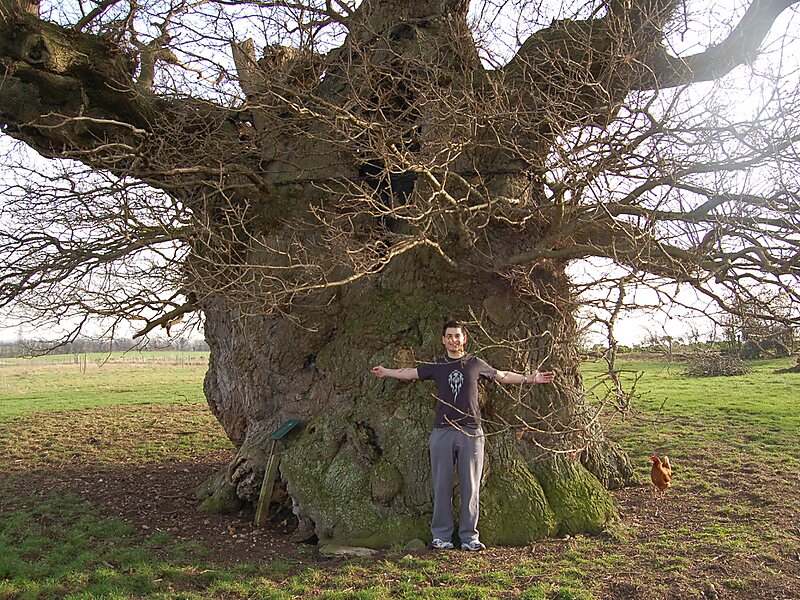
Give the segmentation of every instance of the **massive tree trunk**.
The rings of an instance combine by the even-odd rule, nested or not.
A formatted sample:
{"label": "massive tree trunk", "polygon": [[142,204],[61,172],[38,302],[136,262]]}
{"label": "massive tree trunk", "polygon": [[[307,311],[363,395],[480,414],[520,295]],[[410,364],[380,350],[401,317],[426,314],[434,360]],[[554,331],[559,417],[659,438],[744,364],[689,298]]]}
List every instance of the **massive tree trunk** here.
{"label": "massive tree trunk", "polygon": [[[502,263],[543,235],[540,223],[521,220],[519,204],[534,212],[544,197],[541,185],[530,181],[519,156],[543,160],[553,134],[530,135],[521,148],[506,148],[497,140],[498,130],[511,130],[515,123],[498,118],[494,128],[468,133],[475,116],[456,112],[451,99],[463,96],[475,111],[492,111],[480,103],[534,103],[546,92],[503,95],[479,72],[466,25],[466,3],[404,3],[366,2],[359,13],[365,27],[355,30],[330,64],[319,92],[331,102],[356,104],[338,126],[354,146],[344,157],[328,131],[292,139],[292,149],[275,152],[278,164],[290,155],[308,180],[330,173],[329,157],[337,156],[357,186],[341,198],[329,197],[286,165],[273,165],[277,189],[294,180],[304,186],[282,196],[296,218],[328,226],[277,230],[266,247],[291,249],[299,241],[316,264],[326,265],[325,252],[363,257],[366,248],[391,253],[391,236],[425,242],[385,260],[380,274],[324,289],[290,304],[287,315],[258,316],[259,311],[210,294],[203,303],[212,358],[205,389],[212,409],[239,450],[207,502],[209,507],[229,506],[226,497],[257,501],[270,432],[288,418],[303,419],[304,429],[281,443],[281,476],[302,525],[313,524],[318,540],[382,546],[428,536],[432,499],[428,445],[435,404],[431,386],[378,380],[368,372],[373,365],[412,366],[441,352],[439,329],[448,316],[475,321],[471,349],[498,367],[530,372],[535,367],[557,370],[558,384],[525,391],[485,386],[485,426],[490,435],[482,494],[482,538],[492,544],[522,544],[549,534],[601,530],[616,514],[604,485],[619,486],[632,476],[625,457],[603,441],[584,398],[575,347],[574,306],[563,262],[541,261],[522,269]],[[241,81],[253,105],[255,131],[270,130],[269,115],[262,107],[276,99],[263,82],[263,68],[287,69],[285,51],[275,52],[264,62],[256,61],[249,46],[234,47]],[[449,159],[455,182],[447,183],[425,166],[425,157],[448,151],[449,134],[461,129],[474,147]],[[243,269],[236,277],[247,284],[255,306],[264,280],[264,254],[244,247]],[[498,199],[495,220],[478,217],[468,188]],[[415,215],[418,206],[428,206],[443,233],[420,234]],[[275,214],[275,197],[261,199],[253,214]],[[362,246],[337,242],[336,230],[353,236],[364,235]],[[358,272],[356,257],[350,271],[336,266],[336,256],[321,273]],[[270,266],[291,269],[293,261],[272,256]],[[296,285],[313,288],[318,282],[301,279]],[[377,196],[368,206],[364,185]],[[364,225],[369,213],[380,225]],[[467,181],[476,171],[484,181]],[[517,70],[507,77],[526,77]]]}
{"label": "massive tree trunk", "polygon": [[591,463],[602,481],[618,487],[630,477],[632,471],[623,456],[602,442],[602,436],[589,425],[591,408],[583,402],[578,358],[574,348],[575,329],[569,309],[570,293],[560,266],[552,264],[528,274],[539,295],[491,272],[455,270],[425,250],[396,263],[373,282],[352,289],[296,320],[244,316],[226,305],[206,306],[206,334],[213,353],[205,387],[210,405],[239,449],[225,481],[240,498],[256,501],[263,473],[268,434],[287,418],[302,418],[304,429],[281,444],[281,472],[300,522],[313,521],[318,539],[382,547],[416,538],[427,539],[432,505],[428,442],[435,406],[434,389],[429,383],[380,380],[369,373],[371,365],[413,366],[441,352],[441,325],[448,316],[475,318],[480,322],[471,331],[470,349],[500,369],[553,369],[559,374],[555,385],[521,389],[484,386],[484,420],[489,437],[482,490],[481,538],[492,544],[523,544],[547,535],[601,530],[615,515],[614,503],[598,479],[583,466]]}

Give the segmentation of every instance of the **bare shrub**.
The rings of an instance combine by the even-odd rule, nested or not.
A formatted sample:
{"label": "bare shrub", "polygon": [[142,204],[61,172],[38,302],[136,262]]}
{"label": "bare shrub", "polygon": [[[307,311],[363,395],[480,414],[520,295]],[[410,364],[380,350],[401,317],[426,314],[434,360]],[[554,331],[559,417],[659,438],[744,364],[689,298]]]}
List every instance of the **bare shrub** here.
{"label": "bare shrub", "polygon": [[689,357],[688,363],[684,375],[691,377],[710,377],[743,375],[752,372],[752,368],[738,356],[734,355],[722,354],[714,352],[700,352]]}

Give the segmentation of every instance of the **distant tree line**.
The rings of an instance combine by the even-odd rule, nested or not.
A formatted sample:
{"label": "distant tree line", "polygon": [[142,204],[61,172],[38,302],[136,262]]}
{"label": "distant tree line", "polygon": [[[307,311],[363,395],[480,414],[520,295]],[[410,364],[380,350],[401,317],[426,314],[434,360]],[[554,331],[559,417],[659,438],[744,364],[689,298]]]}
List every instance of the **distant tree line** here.
{"label": "distant tree line", "polygon": [[81,338],[53,347],[52,342],[36,340],[20,340],[5,342],[0,342],[0,357],[6,358],[31,356],[46,354],[78,354],[99,352],[154,351],[170,350],[175,351],[208,351],[209,347],[204,340],[179,337],[173,339],[149,340],[146,344],[141,341],[130,338],[100,339]]}
{"label": "distant tree line", "polygon": [[[671,359],[680,359],[700,352],[735,357],[745,360],[751,360],[771,358],[782,358],[797,354],[800,349],[800,334],[794,327],[773,322],[758,323],[752,320],[744,323],[727,322],[723,325],[720,338],[712,335],[706,341],[690,334],[682,337],[676,337],[665,335],[649,334],[642,341],[631,346],[620,344],[616,346],[616,354],[645,354],[665,356]],[[580,350],[585,355],[602,357],[609,351],[608,344],[597,343],[590,346],[585,344]]]}
{"label": "distant tree line", "polygon": [[731,315],[724,324],[723,332],[727,353],[746,360],[764,358],[781,358],[795,354],[800,346],[797,329],[787,323],[759,318],[755,316],[746,314],[739,316]]}

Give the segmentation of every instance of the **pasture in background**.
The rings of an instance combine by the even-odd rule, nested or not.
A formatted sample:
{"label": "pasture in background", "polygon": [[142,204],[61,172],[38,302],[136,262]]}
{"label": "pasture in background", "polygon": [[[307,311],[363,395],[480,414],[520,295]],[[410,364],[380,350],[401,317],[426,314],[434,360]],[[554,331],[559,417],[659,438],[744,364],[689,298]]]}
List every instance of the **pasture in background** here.
{"label": "pasture in background", "polygon": [[25,358],[0,358],[0,419],[34,412],[64,410],[131,404],[186,403],[205,402],[202,390],[202,380],[208,365],[209,352],[132,352],[59,354]]}

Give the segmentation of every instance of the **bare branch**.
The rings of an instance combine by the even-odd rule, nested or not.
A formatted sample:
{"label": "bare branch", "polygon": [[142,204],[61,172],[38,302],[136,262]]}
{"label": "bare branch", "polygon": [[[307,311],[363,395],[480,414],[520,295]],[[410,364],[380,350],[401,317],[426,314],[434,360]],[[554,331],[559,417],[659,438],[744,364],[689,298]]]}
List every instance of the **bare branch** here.
{"label": "bare branch", "polygon": [[750,61],[757,55],[761,44],[769,32],[778,16],[790,7],[798,4],[797,0],[753,0],[741,20],[724,41],[700,53],[684,57],[671,56],[664,47],[641,59],[642,66],[641,79],[634,89],[662,89],[718,79],[729,73],[735,68]]}
{"label": "bare branch", "polygon": [[73,27],[74,30],[79,32],[82,30],[94,20],[100,16],[112,6],[120,2],[122,0],[103,0],[96,5],[93,9],[79,20]]}
{"label": "bare branch", "polygon": [[169,337],[170,332],[170,328],[182,320],[183,316],[197,310],[197,305],[193,302],[188,302],[162,315],[158,318],[148,322],[146,326],[133,335],[134,339],[142,337],[146,335],[155,328],[160,326],[164,328]]}

